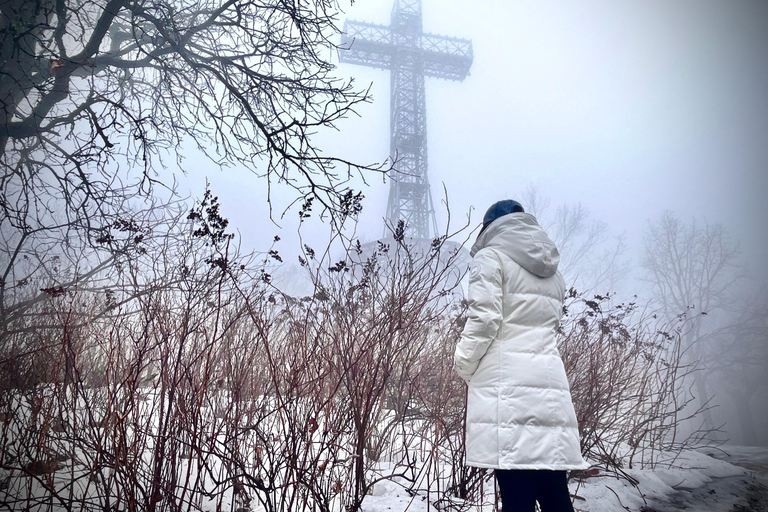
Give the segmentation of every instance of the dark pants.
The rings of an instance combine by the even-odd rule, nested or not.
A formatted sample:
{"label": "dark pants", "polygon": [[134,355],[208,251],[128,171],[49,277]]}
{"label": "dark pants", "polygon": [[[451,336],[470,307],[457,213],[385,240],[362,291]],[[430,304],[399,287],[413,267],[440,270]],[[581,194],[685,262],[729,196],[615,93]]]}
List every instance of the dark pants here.
{"label": "dark pants", "polygon": [[495,473],[499,486],[502,504],[502,512],[535,512],[535,502],[538,501],[542,512],[574,512],[567,485],[566,471],[534,470],[504,470],[496,469]]}

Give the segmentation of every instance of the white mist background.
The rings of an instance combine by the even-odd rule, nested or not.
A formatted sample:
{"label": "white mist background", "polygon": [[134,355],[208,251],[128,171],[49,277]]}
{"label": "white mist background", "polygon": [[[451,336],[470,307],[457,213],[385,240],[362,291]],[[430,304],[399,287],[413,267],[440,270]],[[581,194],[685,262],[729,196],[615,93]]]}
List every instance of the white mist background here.
{"label": "white mist background", "polygon": [[[748,278],[740,286],[757,287],[768,282],[768,35],[768,3],[757,0],[727,2],[710,0],[624,1],[579,0],[575,2],[423,0],[423,31],[473,40],[474,60],[468,77],[462,82],[426,78],[429,175],[439,228],[444,229],[443,186],[447,191],[454,227],[463,223],[470,211],[472,226],[479,224],[487,207],[498,199],[521,198],[531,186],[550,203],[550,213],[559,206],[581,204],[590,210],[592,219],[608,224],[608,236],[625,235],[630,273],[615,289],[595,292],[619,292],[619,300],[638,294],[641,303],[650,299],[649,284],[642,281],[643,234],[667,209],[686,224],[693,219],[722,224],[741,251],[739,262],[747,268]],[[265,180],[236,168],[220,169],[190,155],[178,190],[201,198],[206,179],[222,204],[221,210],[239,234],[242,251],[267,251],[277,234],[282,240],[273,246],[284,257],[283,286],[302,288],[298,267],[298,205],[284,212],[295,196],[287,187],[274,186],[271,221]],[[357,115],[339,122],[336,130],[320,131],[315,140],[325,153],[365,164],[385,161],[389,153],[390,71],[339,63],[335,74],[371,91],[373,102],[359,106]],[[389,184],[378,175],[369,175],[366,184],[355,178],[348,184],[366,195],[356,234],[364,242],[382,237]],[[389,25],[393,0],[358,0],[339,17],[340,27],[345,19]],[[329,238],[329,226],[314,218],[302,228],[302,242],[322,250]],[[768,413],[761,406],[757,426],[767,423]]]}
{"label": "white mist background", "polygon": [[[595,219],[608,223],[611,235],[626,234],[629,247],[627,255],[635,267],[641,259],[642,236],[647,224],[669,209],[685,222],[693,218],[723,224],[740,247],[750,274],[764,281],[768,256],[768,57],[768,3],[757,1],[721,2],[708,0],[535,2],[423,0],[424,31],[473,40],[475,58],[469,76],[462,82],[426,79],[429,174],[440,227],[444,226],[443,184],[447,190],[455,224],[473,207],[472,223],[479,223],[486,208],[497,199],[518,198],[531,185],[553,205],[582,203]],[[207,178],[222,201],[222,210],[240,232],[244,249],[265,250],[275,234],[284,238],[296,232],[297,208],[280,217],[288,201],[276,187],[272,223],[267,220],[265,181],[234,169],[221,170],[196,160],[184,164],[189,176],[181,182],[192,195],[202,195],[201,178]],[[339,63],[336,74],[372,91],[373,102],[359,107],[358,116],[338,122],[338,130],[319,133],[316,139],[325,152],[365,163],[385,161],[389,151],[389,71]],[[366,197],[357,233],[365,240],[382,236],[388,186],[379,176],[369,176],[368,185],[353,181]],[[393,0],[358,0],[340,18],[388,25]]]}

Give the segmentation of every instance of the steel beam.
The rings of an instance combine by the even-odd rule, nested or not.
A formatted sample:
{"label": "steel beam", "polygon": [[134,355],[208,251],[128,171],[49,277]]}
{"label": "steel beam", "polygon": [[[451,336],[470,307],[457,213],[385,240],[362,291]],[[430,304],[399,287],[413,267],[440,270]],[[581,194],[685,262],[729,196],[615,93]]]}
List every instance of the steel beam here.
{"label": "steel beam", "polygon": [[425,85],[424,76],[463,81],[467,76],[473,60],[472,43],[468,40],[422,33],[422,0],[395,0],[389,26],[349,21],[345,23],[341,44],[340,61],[391,71],[390,155],[395,162],[395,173],[391,182],[386,218],[395,226],[401,220],[405,222],[407,236],[415,238],[429,238],[437,233],[437,229],[428,179]]}

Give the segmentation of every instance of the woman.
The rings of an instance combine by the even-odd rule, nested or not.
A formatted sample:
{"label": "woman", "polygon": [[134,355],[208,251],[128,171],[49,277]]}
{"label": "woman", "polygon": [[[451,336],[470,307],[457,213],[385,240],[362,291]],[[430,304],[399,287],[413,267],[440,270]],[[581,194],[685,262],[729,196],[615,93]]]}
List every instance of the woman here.
{"label": "woman", "polygon": [[537,500],[543,512],[573,512],[565,471],[587,467],[581,456],[578,427],[565,370],[556,345],[556,335],[562,314],[565,289],[564,281],[557,269],[560,253],[533,216],[514,200],[503,200],[490,207],[483,220],[483,227],[471,251],[473,258],[469,273],[468,318],[454,356],[454,369],[468,384],[466,427],[466,463],[471,466],[495,469],[504,512],[533,512]]}

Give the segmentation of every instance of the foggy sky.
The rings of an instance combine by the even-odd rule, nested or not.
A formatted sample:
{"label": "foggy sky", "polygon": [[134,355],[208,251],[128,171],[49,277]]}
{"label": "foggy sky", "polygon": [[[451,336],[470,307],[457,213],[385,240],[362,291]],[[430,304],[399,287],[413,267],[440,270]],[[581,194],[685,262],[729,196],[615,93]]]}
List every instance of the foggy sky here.
{"label": "foggy sky", "polygon": [[[655,0],[595,1],[423,0],[425,32],[472,39],[475,61],[465,82],[426,79],[429,174],[434,201],[439,204],[446,186],[454,219],[474,208],[473,223],[479,223],[486,208],[497,199],[515,198],[532,185],[553,205],[581,202],[591,210],[594,218],[608,223],[613,234],[625,233],[631,245],[630,258],[639,263],[644,227],[669,209],[685,221],[693,217],[723,224],[742,248],[743,257],[753,274],[768,278],[768,82],[768,1]],[[389,150],[389,72],[340,63],[336,75],[355,78],[358,87],[370,86],[375,101],[358,109],[360,116],[339,122],[339,132],[323,133],[317,140],[326,152],[367,163],[385,160]],[[263,215],[264,183],[255,178],[246,179],[231,170],[203,172],[224,201],[223,210],[243,236],[244,246],[259,245],[281,231],[254,219]],[[367,198],[359,229],[368,240],[381,236],[389,185],[374,177],[364,192]],[[392,0],[358,0],[341,18],[389,25]],[[438,225],[444,223],[444,215],[438,207]],[[294,229],[287,220],[282,228]]]}

